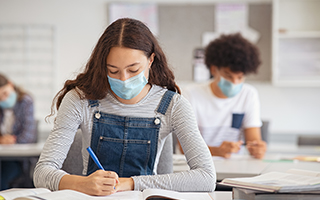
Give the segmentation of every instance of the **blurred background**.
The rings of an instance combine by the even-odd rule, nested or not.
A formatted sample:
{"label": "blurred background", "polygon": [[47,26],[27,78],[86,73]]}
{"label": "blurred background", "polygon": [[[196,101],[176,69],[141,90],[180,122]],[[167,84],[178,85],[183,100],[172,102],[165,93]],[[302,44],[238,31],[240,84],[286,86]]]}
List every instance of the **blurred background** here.
{"label": "blurred background", "polygon": [[36,117],[39,122],[39,137],[45,139],[53,126],[53,118],[49,124],[43,120],[49,114],[53,97],[60,90],[67,79],[73,79],[78,73],[82,71],[98,39],[108,25],[118,17],[128,16],[137,18],[145,22],[157,37],[167,56],[170,65],[174,71],[178,84],[182,86],[207,80],[206,70],[203,65],[201,52],[208,42],[223,33],[240,32],[258,46],[261,53],[262,63],[257,74],[248,77],[247,81],[256,87],[260,95],[262,120],[269,122],[270,139],[275,141],[288,142],[296,142],[298,135],[320,135],[320,4],[320,0],[236,0],[232,1],[214,0],[156,0],[152,1],[134,0],[122,2],[103,0],[0,0],[0,72],[5,74],[14,82],[33,95],[35,103],[35,111]]}

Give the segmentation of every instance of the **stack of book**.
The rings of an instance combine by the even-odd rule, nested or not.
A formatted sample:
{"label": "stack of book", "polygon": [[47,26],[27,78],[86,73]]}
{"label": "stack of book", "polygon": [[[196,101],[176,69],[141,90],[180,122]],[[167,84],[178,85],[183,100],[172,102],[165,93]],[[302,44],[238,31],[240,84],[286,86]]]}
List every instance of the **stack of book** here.
{"label": "stack of book", "polygon": [[246,178],[226,178],[219,184],[233,187],[233,199],[260,200],[267,200],[272,199],[279,200],[290,199],[309,200],[320,199],[320,172],[310,171],[305,170],[290,169],[286,173],[280,172],[271,172],[263,174],[258,176]]}

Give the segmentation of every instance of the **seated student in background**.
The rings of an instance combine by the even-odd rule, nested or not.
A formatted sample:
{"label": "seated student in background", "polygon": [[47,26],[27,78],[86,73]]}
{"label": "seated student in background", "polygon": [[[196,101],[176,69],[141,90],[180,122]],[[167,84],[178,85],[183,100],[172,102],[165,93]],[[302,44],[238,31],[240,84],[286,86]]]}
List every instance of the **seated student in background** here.
{"label": "seated student in background", "polygon": [[[254,87],[248,84],[244,83],[246,75],[257,72],[257,69],[260,64],[259,52],[257,48],[239,34],[233,34],[229,35],[223,35],[219,38],[211,42],[205,49],[205,62],[211,73],[214,78],[208,83],[195,85],[184,88],[183,94],[189,101],[194,109],[199,129],[213,156],[219,156],[229,158],[231,154],[239,152],[245,139],[246,146],[251,155],[256,158],[263,158],[266,151],[266,143],[261,140],[261,132],[260,128],[262,124],[260,117],[260,105],[257,91]],[[244,139],[242,133],[242,132],[244,132]]]}
{"label": "seated student in background", "polygon": [[[35,142],[36,138],[35,132],[34,113],[33,101],[31,97],[20,89],[7,79],[4,75],[0,74],[0,145],[8,145],[18,143],[30,143]],[[2,161],[1,172],[1,190],[10,188],[9,187],[10,182],[19,176],[22,172],[22,163],[18,161]]]}
{"label": "seated student in background", "polygon": [[[167,63],[166,58],[156,39],[147,27],[140,21],[123,17],[112,23],[105,31],[96,45],[83,73],[79,74],[76,79],[66,81],[63,88],[56,96],[56,106],[58,110],[53,129],[46,142],[34,172],[34,182],[36,187],[45,187],[53,190],[70,189],[75,190],[91,195],[108,195],[118,191],[133,190],[142,190],[148,188],[159,188],[180,191],[214,191],[216,178],[214,165],[209,151],[198,129],[192,109],[188,101],[179,94],[180,90],[174,80],[174,76]],[[164,142],[171,132],[177,135],[185,154],[191,170],[177,173],[157,175],[157,166]],[[71,175],[64,171],[60,170],[79,126],[82,132],[83,144],[82,155],[83,153],[84,176]],[[99,169],[90,157],[86,150],[90,145],[106,171]]]}

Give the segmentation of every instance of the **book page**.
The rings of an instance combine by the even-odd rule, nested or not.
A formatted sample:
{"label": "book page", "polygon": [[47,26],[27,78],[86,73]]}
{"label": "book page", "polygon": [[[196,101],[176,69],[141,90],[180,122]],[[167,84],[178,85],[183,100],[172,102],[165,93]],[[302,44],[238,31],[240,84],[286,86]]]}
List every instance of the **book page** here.
{"label": "book page", "polygon": [[85,200],[89,200],[95,197],[92,197],[83,193],[78,192],[73,190],[60,190],[58,191],[51,192],[47,193],[43,193],[34,195],[32,195],[21,197],[16,198],[13,200],[37,200],[35,199],[56,200],[64,199],[73,200],[77,200],[81,199]]}
{"label": "book page", "polygon": [[114,194],[108,196],[100,197],[96,197],[93,199],[97,199],[114,200],[143,200],[143,197],[142,192],[138,191],[121,191],[123,192],[118,192]]}
{"label": "book page", "polygon": [[60,191],[49,192],[40,194],[30,195],[28,196],[24,195],[21,197],[16,198],[13,200],[40,200],[38,199],[55,200],[65,199],[72,200],[97,200],[101,199],[106,200],[143,200],[142,193],[143,192],[137,191],[130,191],[118,192],[114,194],[106,196],[92,196],[79,192],[72,190],[58,190]]}
{"label": "book page", "polygon": [[212,199],[208,193],[204,192],[179,192],[161,189],[145,189],[143,192],[143,199],[147,199],[146,200],[152,197],[165,197],[169,199],[190,200],[198,199],[205,200],[212,200]]}
{"label": "book page", "polygon": [[310,176],[316,177],[320,177],[320,172],[318,171],[303,170],[299,169],[289,169],[287,172],[287,173],[299,175]]}
{"label": "book page", "polygon": [[1,196],[5,199],[13,199],[19,197],[31,195],[35,195],[43,193],[50,193],[52,192],[48,189],[44,188],[34,188],[30,189],[24,188],[15,188],[6,190],[0,192],[0,196]]}
{"label": "book page", "polygon": [[287,173],[275,172],[268,172],[270,173],[263,174],[255,177],[247,178],[236,178],[224,179],[221,183],[231,184],[235,186],[241,187],[242,186],[248,186],[245,188],[256,189],[262,189],[267,188],[276,190],[280,190],[280,188],[283,188],[290,189],[293,191],[297,188],[301,189],[305,186],[306,189],[312,185],[315,185],[320,184],[320,177],[305,176]]}
{"label": "book page", "polygon": [[[147,189],[142,192],[138,191],[128,191],[118,192],[114,194],[107,196],[92,196],[79,192],[72,190],[61,190],[52,192],[47,189],[38,188],[36,189],[22,189],[26,191],[21,192],[19,196],[7,196],[6,199],[23,200],[40,200],[38,199],[55,200],[65,199],[72,200],[97,200],[101,199],[106,200],[143,200],[147,199],[151,197],[164,197],[169,199],[190,200],[198,199],[205,200],[212,200],[209,194],[205,192],[178,192],[160,189]],[[14,194],[18,194],[17,191],[14,191]]]}

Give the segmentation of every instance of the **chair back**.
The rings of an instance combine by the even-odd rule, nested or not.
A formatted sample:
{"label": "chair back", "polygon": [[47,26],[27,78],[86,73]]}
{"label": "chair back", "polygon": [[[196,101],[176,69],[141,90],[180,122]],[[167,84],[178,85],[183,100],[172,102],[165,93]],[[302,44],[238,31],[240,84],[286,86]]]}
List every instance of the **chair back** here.
{"label": "chair back", "polygon": [[82,132],[79,130],[78,130],[75,136],[74,140],[72,144],[65,160],[62,167],[63,170],[71,174],[78,175],[82,175],[83,167],[82,150]]}
{"label": "chair back", "polygon": [[262,140],[266,142],[267,144],[269,141],[269,126],[270,122],[268,121],[262,120],[261,133]]}
{"label": "chair back", "polygon": [[297,142],[299,146],[320,146],[320,136],[318,135],[300,135],[298,136],[298,140]]}

